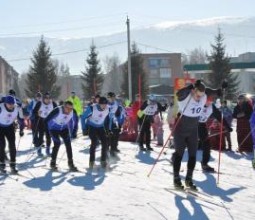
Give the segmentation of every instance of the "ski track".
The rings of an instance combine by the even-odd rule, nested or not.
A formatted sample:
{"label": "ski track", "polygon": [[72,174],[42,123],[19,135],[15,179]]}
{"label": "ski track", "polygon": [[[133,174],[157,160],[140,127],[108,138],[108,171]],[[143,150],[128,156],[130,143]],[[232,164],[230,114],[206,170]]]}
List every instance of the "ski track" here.
{"label": "ski track", "polygon": [[[81,220],[86,219],[97,220],[105,219],[110,220],[123,219],[127,220],[142,219],[150,220],[159,219],[216,219],[233,219],[238,220],[255,219],[255,195],[254,186],[255,178],[254,171],[251,166],[251,155],[242,155],[234,153],[222,152],[220,184],[216,186],[217,173],[203,173],[198,161],[194,175],[194,180],[200,191],[209,195],[210,200],[220,205],[217,206],[192,196],[182,196],[166,192],[164,188],[172,188],[172,165],[165,162],[171,158],[172,149],[167,149],[168,155],[162,155],[149,179],[147,175],[162,148],[154,146],[155,152],[137,152],[137,146],[128,142],[120,142],[119,147],[121,151],[119,160],[111,160],[111,171],[101,171],[89,173],[87,170],[88,166],[89,141],[87,137],[83,137],[73,140],[74,163],[81,172],[71,173],[66,172],[68,168],[64,146],[61,146],[58,156],[58,166],[62,172],[52,172],[44,168],[49,167],[50,159],[45,160],[37,158],[35,154],[27,161],[31,153],[31,135],[26,135],[21,138],[17,160],[21,176],[14,176],[18,181],[8,177],[0,176],[0,220],[7,220],[68,219]],[[209,163],[217,169],[218,151],[212,151],[212,161]],[[184,178],[186,173],[187,154],[185,154],[182,164],[183,171],[179,174]],[[96,154],[97,160],[95,164],[99,164],[100,148],[98,148]],[[197,161],[201,160],[201,151],[198,151]],[[165,126],[165,138],[170,134]],[[236,145],[236,140],[232,140]]]}

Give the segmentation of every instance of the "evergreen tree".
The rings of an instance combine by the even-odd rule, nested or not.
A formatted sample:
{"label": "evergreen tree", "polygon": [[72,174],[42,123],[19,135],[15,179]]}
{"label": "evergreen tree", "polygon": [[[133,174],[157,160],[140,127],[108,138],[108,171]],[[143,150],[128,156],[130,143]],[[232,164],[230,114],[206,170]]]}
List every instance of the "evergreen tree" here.
{"label": "evergreen tree", "polygon": [[102,93],[101,92],[101,91],[104,79],[103,75],[101,72],[101,68],[99,64],[98,56],[98,52],[96,51],[96,47],[93,42],[90,47],[90,53],[89,53],[87,58],[86,61],[87,64],[85,68],[86,69],[84,72],[80,72],[82,73],[81,80],[82,78],[82,88],[85,99],[89,99],[91,96]]}
{"label": "evergreen tree", "polygon": [[[131,49],[131,75],[132,75],[131,79],[132,85],[132,100],[135,100],[135,95],[139,93],[139,76],[140,74],[141,84],[141,91],[142,99],[146,99],[146,95],[148,94],[149,88],[148,90],[147,80],[145,72],[143,68],[143,59],[140,54],[140,52],[135,43],[133,43]],[[129,88],[128,81],[128,62],[125,62],[124,66],[123,67],[123,82],[121,88],[122,88],[122,92],[127,96],[128,96],[128,86]]]}
{"label": "evergreen tree", "polygon": [[34,97],[34,96],[37,91],[46,92],[50,92],[53,98],[57,98],[59,95],[60,91],[60,87],[56,85],[57,77],[56,71],[56,67],[53,62],[51,58],[51,53],[50,48],[42,37],[41,38],[39,44],[37,48],[33,53],[33,57],[31,59],[32,64],[29,68],[29,70],[27,76],[26,85],[27,83],[27,89],[25,89],[25,91],[28,97]]}
{"label": "evergreen tree", "polygon": [[222,83],[225,79],[228,83],[228,87],[226,90],[226,98],[233,98],[234,96],[238,91],[238,87],[239,83],[237,75],[232,73],[231,72],[230,58],[225,55],[225,45],[223,44],[224,38],[219,28],[218,34],[215,38],[215,45],[211,44],[212,49],[211,54],[208,58],[209,60],[209,69],[213,72],[209,74],[208,74],[206,78],[207,84],[213,88],[218,88]]}

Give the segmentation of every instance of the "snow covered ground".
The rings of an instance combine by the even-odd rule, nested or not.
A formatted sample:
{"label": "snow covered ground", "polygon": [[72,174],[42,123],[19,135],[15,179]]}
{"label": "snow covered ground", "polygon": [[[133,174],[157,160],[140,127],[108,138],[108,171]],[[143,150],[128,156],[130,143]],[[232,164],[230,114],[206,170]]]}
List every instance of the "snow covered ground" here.
{"label": "snow covered ground", "polygon": [[[31,145],[31,134],[27,131],[25,136],[21,138],[17,160],[20,172],[23,176],[0,177],[0,220],[39,219],[71,219],[76,220],[93,219],[140,219],[147,220],[170,219],[212,219],[219,220],[238,219],[242,220],[255,219],[255,175],[251,165],[252,154],[240,154],[232,152],[223,152],[221,159],[221,172],[219,185],[216,184],[217,174],[202,173],[199,161],[193,176],[200,192],[206,193],[198,198],[178,192],[165,190],[172,188],[172,167],[168,161],[173,150],[168,149],[166,154],[162,155],[149,179],[147,176],[161,148],[151,144],[156,151],[150,153],[144,152],[139,152],[136,145],[128,142],[120,142],[119,147],[121,151],[120,160],[111,162],[112,170],[105,173],[100,170],[92,173],[87,173],[88,163],[89,141],[87,137],[80,137],[73,141],[74,160],[76,165],[83,173],[66,173],[67,163],[64,145],[61,147],[58,157],[58,164],[63,172],[53,173],[47,169],[50,160],[43,160],[32,154]],[[217,168],[218,152],[212,150],[212,160],[209,164]],[[187,158],[185,154],[181,175],[185,177]],[[235,150],[237,144],[234,131],[232,135]],[[199,150],[197,160],[201,160],[201,154]],[[170,133],[165,128],[165,137]],[[100,149],[97,150],[97,159],[100,155]],[[19,139],[17,135],[17,144]]]}

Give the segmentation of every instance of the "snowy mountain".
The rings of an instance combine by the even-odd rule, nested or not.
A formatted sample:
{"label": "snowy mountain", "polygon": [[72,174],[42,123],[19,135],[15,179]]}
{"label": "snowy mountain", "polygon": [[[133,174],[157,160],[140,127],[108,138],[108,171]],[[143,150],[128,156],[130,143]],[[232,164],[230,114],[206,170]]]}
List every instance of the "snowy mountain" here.
{"label": "snowy mountain", "polygon": [[[219,17],[221,18],[215,18],[191,21],[171,22],[165,22],[147,27],[139,28],[132,28],[132,19],[131,22],[131,41],[135,41],[138,45],[139,49],[144,53],[155,52],[180,52],[188,54],[190,50],[200,47],[210,52],[210,43],[214,43],[214,37],[217,33],[218,26],[220,27],[225,37],[226,49],[229,55],[235,56],[248,51],[254,51],[255,45],[254,36],[255,38],[255,18]],[[64,39],[50,38],[46,38],[52,50],[54,57],[69,65],[73,74],[80,74],[80,70],[84,70],[84,61],[89,50],[89,46],[92,42],[92,38]],[[0,34],[0,55],[6,59],[17,71],[22,72],[27,70],[30,63],[30,58],[33,50],[37,47],[40,37],[10,37]],[[126,36],[125,32],[104,35],[93,38],[95,43],[98,48],[99,54],[104,66],[103,59],[106,55],[110,56],[117,54],[123,62],[126,58],[127,50]]]}
{"label": "snowy mountain", "polygon": [[[177,219],[182,220],[192,219],[197,220],[213,220],[224,219],[246,220],[255,219],[255,212],[254,208],[255,196],[254,186],[255,174],[251,166],[252,154],[240,154],[233,152],[223,152],[221,156],[221,164],[219,184],[216,184],[217,174],[203,172],[198,161],[194,174],[195,183],[199,188],[198,197],[193,196],[173,190],[172,179],[172,167],[169,162],[173,149],[168,149],[164,155],[163,153],[149,179],[147,176],[161,148],[152,143],[155,151],[151,152],[139,152],[137,145],[127,142],[120,142],[118,147],[121,151],[119,160],[111,160],[111,171],[96,170],[91,173],[87,171],[89,160],[89,141],[87,137],[80,136],[72,142],[74,154],[74,162],[81,172],[77,173],[68,173],[65,147],[61,146],[57,162],[61,172],[50,172],[49,167],[49,159],[38,158],[32,148],[32,134],[27,130],[24,137],[19,140],[17,135],[18,153],[17,161],[21,176],[0,177],[0,192],[1,196],[0,203],[0,215],[2,220],[19,220],[23,219],[30,220],[52,219],[57,220],[118,220],[122,219],[129,220],[139,219],[154,220],[173,220]],[[209,164],[217,169],[218,159],[218,151],[212,151],[212,160]],[[187,154],[185,155],[182,168],[181,176],[185,177],[186,171]],[[233,149],[237,148],[236,133],[232,131]],[[99,164],[100,148],[98,148],[96,155],[97,159],[96,163]],[[165,123],[165,140],[169,133],[167,125]],[[198,151],[197,161],[201,160],[201,151]]]}

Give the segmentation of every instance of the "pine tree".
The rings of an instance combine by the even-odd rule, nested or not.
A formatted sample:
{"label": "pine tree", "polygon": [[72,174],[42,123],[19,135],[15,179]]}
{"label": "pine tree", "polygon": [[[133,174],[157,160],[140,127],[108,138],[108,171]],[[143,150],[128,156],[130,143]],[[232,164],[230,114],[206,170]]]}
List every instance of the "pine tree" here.
{"label": "pine tree", "polygon": [[211,44],[212,49],[211,54],[208,58],[209,60],[209,69],[213,72],[209,74],[208,74],[206,78],[207,84],[213,88],[219,88],[219,84],[220,86],[225,79],[228,83],[228,87],[226,90],[226,98],[233,98],[238,91],[238,84],[239,86],[238,76],[232,73],[231,72],[230,58],[225,55],[225,45],[223,44],[224,38],[223,34],[221,32],[219,28],[218,34],[215,38],[215,45]]}
{"label": "pine tree", "polygon": [[101,91],[104,79],[103,75],[101,72],[101,68],[99,64],[98,56],[98,52],[96,51],[96,47],[93,42],[90,47],[90,52],[86,60],[87,66],[86,64],[86,69],[84,72],[80,72],[82,73],[81,80],[82,78],[82,87],[83,93],[85,98],[88,99],[92,96],[101,93]]}
{"label": "pine tree", "polygon": [[27,83],[27,89],[25,89],[25,91],[28,97],[34,97],[34,96],[37,91],[46,92],[50,92],[50,93],[53,98],[57,98],[58,97],[60,92],[60,88],[56,84],[57,79],[56,68],[51,58],[51,53],[50,48],[42,37],[41,38],[39,44],[36,51],[33,52],[33,56],[31,59],[32,64],[29,69],[27,76],[26,85]]}
{"label": "pine tree", "polygon": [[[131,53],[131,70],[132,78],[131,76],[132,88],[132,100],[135,100],[135,95],[139,93],[139,74],[141,78],[141,91],[142,99],[146,99],[146,95],[148,94],[149,88],[148,90],[147,80],[145,72],[143,68],[143,58],[141,57],[140,52],[135,43],[132,44]],[[123,92],[127,97],[128,93],[128,62],[125,62],[124,66],[123,67],[123,79],[124,79],[121,87]]]}

